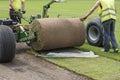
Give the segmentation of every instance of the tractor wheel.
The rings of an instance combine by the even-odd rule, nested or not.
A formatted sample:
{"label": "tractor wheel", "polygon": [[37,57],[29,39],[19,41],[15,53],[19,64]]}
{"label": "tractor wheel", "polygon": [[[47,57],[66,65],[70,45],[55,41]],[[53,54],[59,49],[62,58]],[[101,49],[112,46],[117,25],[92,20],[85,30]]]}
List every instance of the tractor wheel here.
{"label": "tractor wheel", "polygon": [[87,40],[89,44],[94,46],[103,47],[103,27],[100,19],[98,18],[93,18],[92,20],[88,22],[86,29],[87,33]]}
{"label": "tractor wheel", "polygon": [[9,62],[12,61],[15,55],[16,44],[14,34],[12,30],[12,29],[7,26],[3,25],[0,25],[0,62],[3,63]]}

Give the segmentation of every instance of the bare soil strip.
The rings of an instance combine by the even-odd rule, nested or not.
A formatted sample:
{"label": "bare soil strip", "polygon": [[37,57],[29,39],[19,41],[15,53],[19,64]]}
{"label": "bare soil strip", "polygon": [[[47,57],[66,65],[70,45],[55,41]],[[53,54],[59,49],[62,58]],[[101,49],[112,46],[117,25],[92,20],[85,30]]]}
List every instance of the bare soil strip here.
{"label": "bare soil strip", "polygon": [[30,49],[31,48],[27,47],[24,43],[18,44],[17,45],[16,56],[14,60],[12,61],[14,62],[8,63],[0,64],[0,80],[93,80],[87,77],[82,75],[78,75],[72,72],[59,67],[44,60],[40,58],[38,58],[32,55],[26,53],[26,51]]}

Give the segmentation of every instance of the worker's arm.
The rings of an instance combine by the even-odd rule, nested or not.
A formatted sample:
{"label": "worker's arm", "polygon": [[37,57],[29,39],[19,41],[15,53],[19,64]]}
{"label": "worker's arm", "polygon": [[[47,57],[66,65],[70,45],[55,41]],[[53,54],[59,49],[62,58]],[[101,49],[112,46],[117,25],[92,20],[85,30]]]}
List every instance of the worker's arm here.
{"label": "worker's arm", "polygon": [[95,4],[86,15],[81,18],[81,20],[84,20],[95,11],[96,8],[101,5],[100,1],[97,1]]}
{"label": "worker's arm", "polygon": [[22,9],[24,12],[25,8],[25,2],[26,1],[22,0]]}
{"label": "worker's arm", "polygon": [[116,5],[116,0],[114,4],[115,6],[115,11],[117,14]]}
{"label": "worker's arm", "polygon": [[13,6],[13,0],[9,0],[9,4],[10,8],[14,10],[15,12],[16,10]]}
{"label": "worker's arm", "polygon": [[25,14],[26,13],[25,8],[25,1],[23,0],[22,1],[21,3],[22,5],[21,9],[23,14]]}

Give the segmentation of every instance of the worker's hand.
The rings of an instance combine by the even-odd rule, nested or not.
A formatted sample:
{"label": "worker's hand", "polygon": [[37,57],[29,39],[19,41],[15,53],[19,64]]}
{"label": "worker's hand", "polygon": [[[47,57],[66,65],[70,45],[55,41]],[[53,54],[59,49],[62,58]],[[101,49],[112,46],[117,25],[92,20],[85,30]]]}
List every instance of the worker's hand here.
{"label": "worker's hand", "polygon": [[24,10],[22,10],[22,14],[25,14],[27,12]]}
{"label": "worker's hand", "polygon": [[19,11],[14,11],[14,14],[17,15],[19,14]]}
{"label": "worker's hand", "polygon": [[58,2],[56,0],[52,0],[54,2]]}
{"label": "worker's hand", "polygon": [[84,17],[80,18],[81,21],[85,21],[83,20],[87,19],[87,16],[83,16]]}
{"label": "worker's hand", "polygon": [[56,0],[52,0],[53,3],[58,1]]}

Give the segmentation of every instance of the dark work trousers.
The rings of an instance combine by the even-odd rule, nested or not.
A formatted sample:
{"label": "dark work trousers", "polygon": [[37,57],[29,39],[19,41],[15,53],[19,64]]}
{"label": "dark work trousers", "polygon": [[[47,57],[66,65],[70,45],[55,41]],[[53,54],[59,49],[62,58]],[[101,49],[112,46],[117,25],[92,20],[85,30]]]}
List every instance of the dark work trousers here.
{"label": "dark work trousers", "polygon": [[104,33],[104,47],[105,51],[109,51],[110,47],[110,42],[111,42],[113,50],[114,48],[114,51],[117,47],[118,49],[118,44],[117,44],[114,32],[115,30],[115,20],[113,19],[109,19],[111,20],[108,20],[104,22],[103,21]]}
{"label": "dark work trousers", "polygon": [[11,8],[9,13],[10,17],[13,21],[21,23],[21,19],[17,13],[14,13],[16,12],[12,9]]}

